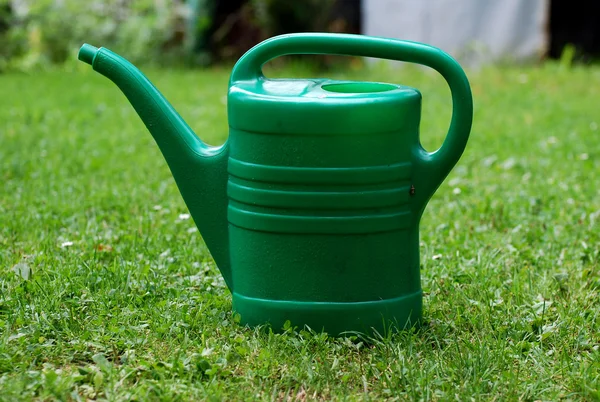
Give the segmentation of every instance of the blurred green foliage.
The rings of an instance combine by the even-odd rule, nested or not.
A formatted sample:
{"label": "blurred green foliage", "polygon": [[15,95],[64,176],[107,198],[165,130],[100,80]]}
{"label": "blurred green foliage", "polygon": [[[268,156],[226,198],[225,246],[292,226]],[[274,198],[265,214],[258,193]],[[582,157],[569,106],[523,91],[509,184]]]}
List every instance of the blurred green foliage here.
{"label": "blurred green foliage", "polygon": [[3,7],[4,11],[2,18],[5,22],[5,29],[0,34],[0,70],[21,69],[28,70],[53,64],[60,64],[75,54],[77,48],[84,42],[110,47],[117,51],[126,51],[129,58],[137,62],[160,61],[171,55],[165,53],[165,46],[177,30],[178,21],[184,12],[182,7],[173,7],[172,2],[148,0],[125,1],[121,0],[107,0],[100,2],[87,2],[76,0],[36,0],[25,2],[11,2],[13,7]]}

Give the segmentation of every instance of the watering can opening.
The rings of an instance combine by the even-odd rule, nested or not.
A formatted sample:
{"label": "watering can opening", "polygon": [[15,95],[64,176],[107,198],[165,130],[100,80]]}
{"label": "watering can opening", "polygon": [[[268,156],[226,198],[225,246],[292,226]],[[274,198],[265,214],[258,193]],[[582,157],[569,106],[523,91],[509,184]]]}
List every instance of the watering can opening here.
{"label": "watering can opening", "polygon": [[353,82],[349,83],[344,83],[328,84],[322,85],[322,89],[329,92],[341,93],[350,94],[361,94],[372,93],[385,92],[393,90],[399,87],[396,85],[383,83],[369,82]]}

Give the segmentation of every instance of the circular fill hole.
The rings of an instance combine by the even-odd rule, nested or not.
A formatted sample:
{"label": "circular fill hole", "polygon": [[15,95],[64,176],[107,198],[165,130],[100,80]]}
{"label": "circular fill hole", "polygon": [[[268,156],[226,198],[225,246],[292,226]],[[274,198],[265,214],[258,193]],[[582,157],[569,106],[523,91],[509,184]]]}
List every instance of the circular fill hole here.
{"label": "circular fill hole", "polygon": [[327,91],[339,93],[372,93],[383,92],[393,90],[397,88],[395,85],[389,84],[380,83],[360,82],[354,83],[328,84],[322,86],[323,89]]}

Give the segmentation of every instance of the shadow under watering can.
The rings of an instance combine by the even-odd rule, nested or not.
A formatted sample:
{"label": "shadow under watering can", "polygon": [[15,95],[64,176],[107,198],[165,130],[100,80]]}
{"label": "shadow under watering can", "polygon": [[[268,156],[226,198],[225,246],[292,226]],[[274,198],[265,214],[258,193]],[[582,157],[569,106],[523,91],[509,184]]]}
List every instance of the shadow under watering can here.
{"label": "shadow under watering can", "polygon": [[[272,37],[249,50],[236,64],[231,75],[228,96],[229,138],[223,146],[211,147],[202,142],[154,86],[136,67],[112,51],[83,44],[78,57],[117,85],[131,103],[161,149],[186,204],[232,294],[234,311],[240,314],[242,324],[255,325],[269,324],[277,331],[286,322],[338,335],[350,330],[370,334],[390,327],[401,328],[418,324],[423,313],[419,257],[419,223],[426,204],[464,152],[472,122],[473,110],[470,86],[461,66],[445,52],[421,43],[348,34],[304,33]],[[440,149],[427,153],[418,142],[422,95],[415,89],[397,84],[316,79],[266,79],[261,66],[275,57],[292,54],[329,54],[362,56],[418,63],[436,69],[448,82],[452,95],[453,112],[449,132]]]}

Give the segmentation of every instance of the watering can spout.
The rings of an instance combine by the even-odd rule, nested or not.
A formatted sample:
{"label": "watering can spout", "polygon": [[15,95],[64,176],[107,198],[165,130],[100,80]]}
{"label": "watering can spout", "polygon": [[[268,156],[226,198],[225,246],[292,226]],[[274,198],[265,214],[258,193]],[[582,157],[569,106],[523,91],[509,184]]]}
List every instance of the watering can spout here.
{"label": "watering can spout", "polygon": [[114,82],[128,99],[156,141],[172,173],[186,204],[230,290],[232,290],[232,284],[229,257],[227,210],[227,164],[228,148],[227,144],[217,147],[208,146],[199,139],[164,97],[137,68],[125,59],[105,48],[98,48],[84,43],[79,52],[78,59],[91,65],[93,69]]}
{"label": "watering can spout", "polygon": [[91,45],[87,44],[83,44],[81,48],[80,49],[78,56],[79,60],[91,65],[93,64],[93,61],[95,56],[99,50],[99,49]]}

